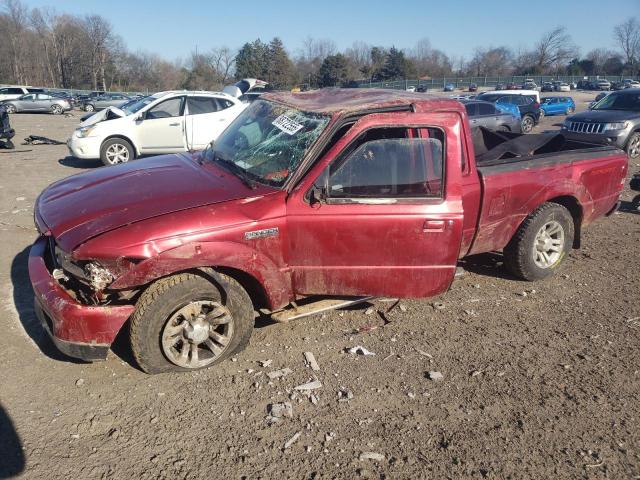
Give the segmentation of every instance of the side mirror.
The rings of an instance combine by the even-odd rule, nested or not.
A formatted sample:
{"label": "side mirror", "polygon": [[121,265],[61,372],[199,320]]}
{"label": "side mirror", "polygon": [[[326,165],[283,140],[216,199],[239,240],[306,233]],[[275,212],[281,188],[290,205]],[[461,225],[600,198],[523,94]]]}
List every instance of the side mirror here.
{"label": "side mirror", "polygon": [[326,200],[327,194],[326,196],[326,191],[324,187],[319,187],[314,183],[309,193],[309,203],[311,207],[316,208],[320,206],[322,202]]}
{"label": "side mirror", "polygon": [[135,120],[136,122],[140,122],[144,120],[145,119],[145,115],[144,113],[140,113],[136,115]]}

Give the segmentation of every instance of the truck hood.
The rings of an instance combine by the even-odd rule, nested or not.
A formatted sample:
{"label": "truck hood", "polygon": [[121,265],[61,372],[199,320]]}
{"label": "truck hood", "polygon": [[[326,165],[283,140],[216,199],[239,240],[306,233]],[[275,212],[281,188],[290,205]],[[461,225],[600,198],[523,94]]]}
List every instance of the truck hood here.
{"label": "truck hood", "polygon": [[112,106],[97,112],[90,116],[80,123],[79,127],[84,127],[92,125],[106,120],[124,117],[126,116],[126,112],[116,107]]}
{"label": "truck hood", "polygon": [[232,200],[263,193],[262,189],[273,191],[266,187],[258,187],[255,191],[248,188],[236,176],[212,164],[200,165],[188,154],[175,154],[147,158],[111,167],[104,167],[88,172],[72,176],[52,184],[43,191],[36,204],[36,219],[42,221],[64,251],[70,252],[80,244],[100,234],[128,224],[176,211]]}
{"label": "truck hood", "polygon": [[567,117],[567,121],[593,122],[600,123],[608,122],[606,123],[623,121],[638,118],[640,118],[640,112],[616,110],[590,110]]}

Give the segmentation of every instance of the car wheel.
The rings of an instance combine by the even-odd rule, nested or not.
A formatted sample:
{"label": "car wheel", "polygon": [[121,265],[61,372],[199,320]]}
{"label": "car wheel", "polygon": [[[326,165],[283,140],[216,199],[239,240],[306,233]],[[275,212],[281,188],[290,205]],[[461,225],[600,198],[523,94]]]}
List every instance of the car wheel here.
{"label": "car wheel", "polygon": [[526,115],[522,118],[521,123],[522,133],[526,134],[531,132],[535,126],[535,122],[533,118],[530,115]]}
{"label": "car wheel", "polygon": [[63,110],[61,106],[56,104],[55,104],[51,106],[51,110],[52,114],[57,115],[59,115],[63,113]]}
{"label": "car wheel", "polygon": [[627,143],[626,150],[627,155],[631,159],[635,159],[640,157],[640,132],[635,132],[631,134],[631,135]]}
{"label": "car wheel", "polygon": [[16,113],[16,108],[14,105],[10,104],[9,103],[6,107],[6,111],[9,115],[10,114]]}
{"label": "car wheel", "polygon": [[506,125],[500,125],[497,130],[500,131],[505,132],[509,132],[512,130]]}
{"label": "car wheel", "polygon": [[640,194],[638,195],[637,195],[633,198],[631,203],[632,207],[632,209],[639,212],[640,214]]}
{"label": "car wheel", "polygon": [[248,342],[254,328],[254,312],[251,300],[245,290],[233,279],[211,269],[205,274],[184,273],[161,279],[149,287],[139,298],[130,322],[130,341],[133,354],[141,369],[150,374],[166,372],[183,372],[197,370],[215,365],[244,348]]}
{"label": "car wheel", "polygon": [[92,112],[96,109],[95,108],[93,105],[89,104],[86,105],[85,106],[85,111],[88,112]]}
{"label": "car wheel", "polygon": [[554,203],[545,203],[539,207],[524,220],[511,240],[504,250],[505,265],[512,274],[519,278],[530,281],[543,279],[553,274],[572,248],[574,235],[574,223],[570,213],[565,207]]}
{"label": "car wheel", "polygon": [[539,117],[540,119],[544,118],[545,114],[546,115],[545,111],[541,109],[540,112],[540,117]]}
{"label": "car wheel", "polygon": [[573,107],[568,107],[565,112],[566,115],[568,115],[572,114],[575,110],[575,108]]}
{"label": "car wheel", "polygon": [[104,142],[101,147],[100,154],[100,158],[104,165],[109,166],[127,162],[135,157],[134,149],[128,141],[121,138],[113,138]]}

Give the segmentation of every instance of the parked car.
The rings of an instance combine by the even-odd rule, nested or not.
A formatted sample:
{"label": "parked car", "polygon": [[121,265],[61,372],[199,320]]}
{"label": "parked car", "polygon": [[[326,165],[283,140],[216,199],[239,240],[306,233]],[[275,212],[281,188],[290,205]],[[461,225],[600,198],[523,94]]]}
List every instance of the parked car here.
{"label": "parked car", "polygon": [[577,87],[578,89],[589,90],[591,87],[591,82],[588,80],[581,80],[577,82]]}
{"label": "parked car", "polygon": [[451,83],[447,83],[449,84],[445,84],[444,88],[444,92],[453,92],[455,89],[455,85]]}
{"label": "parked car", "polygon": [[468,91],[471,92],[477,92],[478,88],[477,84],[473,83],[471,83],[468,88]]}
{"label": "parked car", "polygon": [[22,96],[31,93],[44,93],[44,90],[41,88],[28,87],[18,86],[0,87],[0,101],[17,99]]}
{"label": "parked car", "polygon": [[109,92],[101,91],[93,91],[87,94],[78,95],[78,103],[82,105],[83,104],[90,100],[94,99],[107,93]]}
{"label": "parked car", "polygon": [[[131,98],[126,102],[118,107],[120,110],[127,111],[128,107],[140,101],[142,98],[146,98],[146,96],[141,97],[136,96]],[[83,122],[85,121],[94,115],[99,115],[101,114],[94,111],[92,111],[87,113],[80,117],[80,121]]]}
{"label": "parked car", "polygon": [[70,93],[69,92],[59,91],[47,91],[43,93],[45,93],[52,96],[53,97],[63,99],[65,100],[70,104],[72,108],[75,106],[76,102],[76,97]]}
{"label": "parked car", "polygon": [[519,90],[523,87],[521,85],[514,82],[508,82],[503,90]]}
{"label": "parked car", "polygon": [[61,114],[72,109],[70,102],[65,99],[55,97],[45,93],[31,93],[22,96],[14,100],[8,100],[3,102],[8,113],[44,112],[49,112],[55,114]]}
{"label": "parked car", "polygon": [[480,94],[476,98],[479,100],[483,100],[501,104],[511,104],[515,106],[519,109],[521,117],[521,127],[522,133],[530,133],[539,122],[541,114],[539,92],[527,90],[519,90],[514,91],[505,91],[499,92],[495,91]]}
{"label": "parked car", "polygon": [[505,90],[507,88],[507,84],[503,83],[497,83],[494,90]]}
{"label": "parked car", "polygon": [[561,82],[557,85],[556,90],[556,91],[563,92],[569,92],[571,89],[568,83],[564,82]]}
{"label": "parked car", "polygon": [[[28,268],[35,299],[35,313],[61,352],[86,360],[101,360],[126,322],[133,356],[145,373],[184,372],[216,365],[241,351],[249,343],[257,310],[277,321],[286,321],[305,311],[309,315],[336,296],[344,307],[344,296],[410,298],[427,298],[444,293],[452,284],[459,258],[486,252],[503,251],[505,266],[519,278],[531,281],[547,278],[559,270],[588,224],[616,210],[627,171],[627,157],[615,149],[578,142],[561,142],[545,133],[536,137],[496,133],[479,128],[473,140],[465,109],[459,102],[445,99],[423,99],[413,93],[378,90],[328,89],[315,92],[313,98],[289,92],[270,93],[248,106],[202,154],[158,156],[107,169],[95,169],[57,181],[41,193],[33,207],[38,236],[29,255]],[[304,297],[310,302],[296,310],[291,303]],[[412,281],[389,281],[401,277]]]}
{"label": "parked car", "polygon": [[126,96],[122,94],[114,93],[108,93],[100,96],[94,97],[93,99],[89,99],[83,103],[81,108],[85,111],[88,112],[98,111],[112,106],[118,107],[126,103],[130,100],[130,97]]}
{"label": "parked car", "polygon": [[611,84],[608,80],[604,79],[601,79],[596,81],[594,85],[596,90],[610,90],[611,88]]}
{"label": "parked car", "polygon": [[640,89],[627,89],[620,91],[612,92],[590,107],[590,110],[567,117],[562,127],[563,133],[569,138],[583,141],[596,142],[608,145],[613,145],[626,151],[630,159],[640,158]]}
{"label": "parked car", "polygon": [[527,80],[522,84],[521,88],[524,90],[538,90],[538,87],[536,83],[532,80]]}
{"label": "parked car", "polygon": [[569,82],[569,84],[570,90],[574,90],[578,88],[576,82]]}
{"label": "parked car", "polygon": [[543,115],[557,115],[561,114],[568,115],[575,112],[575,104],[573,98],[569,97],[542,97],[540,106]]}
{"label": "parked car", "polygon": [[553,83],[549,82],[545,82],[542,84],[541,91],[544,92],[551,92],[555,90],[554,87]]}
{"label": "parked car", "polygon": [[628,88],[640,88],[640,81],[635,80],[631,79],[624,79],[622,83],[622,84],[625,89]]}
{"label": "parked car", "polygon": [[69,139],[68,146],[73,156],[84,159],[101,159],[105,166],[128,162],[141,155],[182,152],[202,149],[219,135],[238,115],[247,105],[237,98],[224,93],[181,91],[170,91],[159,93],[139,100],[123,109],[112,107],[105,109],[82,122]]}
{"label": "parked car", "polygon": [[521,132],[520,117],[500,109],[494,104],[490,102],[475,100],[462,100],[461,102],[465,106],[471,127],[484,127],[496,131]]}
{"label": "parked car", "polygon": [[426,93],[428,91],[428,87],[425,85],[418,85],[416,88],[416,92],[422,93]]}

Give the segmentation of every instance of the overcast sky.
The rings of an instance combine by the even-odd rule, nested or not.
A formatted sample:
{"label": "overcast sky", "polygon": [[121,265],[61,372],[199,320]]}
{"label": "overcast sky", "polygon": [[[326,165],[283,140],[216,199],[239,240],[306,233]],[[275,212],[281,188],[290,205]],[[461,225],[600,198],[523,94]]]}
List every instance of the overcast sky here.
{"label": "overcast sky", "polygon": [[341,51],[358,40],[377,45],[410,48],[421,38],[428,38],[433,46],[450,55],[470,57],[475,47],[507,46],[515,49],[532,45],[542,33],[560,25],[565,26],[583,54],[596,47],[614,48],[613,27],[631,16],[640,17],[640,0],[619,0],[608,2],[597,0],[475,1],[359,1],[344,0],[259,2],[252,0],[239,1],[173,0],[23,0],[28,7],[53,6],[59,12],[81,14],[97,13],[109,19],[130,50],[142,50],[158,54],[170,60],[186,57],[196,46],[201,50],[224,45],[235,48],[258,37],[266,41],[277,35],[282,39],[290,53],[295,54],[307,36],[332,39]]}

